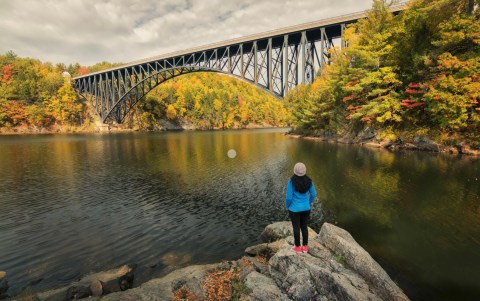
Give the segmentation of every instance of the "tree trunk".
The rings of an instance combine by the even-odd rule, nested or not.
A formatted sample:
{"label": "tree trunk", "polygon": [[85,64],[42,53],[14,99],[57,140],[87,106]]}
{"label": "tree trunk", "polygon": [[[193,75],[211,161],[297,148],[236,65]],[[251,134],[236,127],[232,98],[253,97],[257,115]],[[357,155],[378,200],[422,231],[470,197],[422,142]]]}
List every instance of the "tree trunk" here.
{"label": "tree trunk", "polygon": [[474,8],[474,0],[468,0],[468,12],[469,14],[473,14]]}

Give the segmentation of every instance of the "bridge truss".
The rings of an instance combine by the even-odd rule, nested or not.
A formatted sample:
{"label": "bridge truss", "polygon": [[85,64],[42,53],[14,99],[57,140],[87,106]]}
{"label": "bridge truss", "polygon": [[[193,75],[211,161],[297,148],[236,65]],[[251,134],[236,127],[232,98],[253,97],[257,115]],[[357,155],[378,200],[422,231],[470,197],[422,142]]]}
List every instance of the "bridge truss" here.
{"label": "bridge truss", "polygon": [[130,63],[124,66],[73,78],[73,85],[75,90],[91,102],[104,123],[121,123],[139,100],[160,84],[177,76],[198,71],[209,71],[227,74],[252,83],[279,97],[285,96],[288,91],[301,83],[309,83],[313,81],[319,72],[328,61],[329,51],[334,44],[335,39],[339,40],[338,46],[342,46],[341,36],[346,25],[366,16],[364,12],[306,24],[209,45]]}

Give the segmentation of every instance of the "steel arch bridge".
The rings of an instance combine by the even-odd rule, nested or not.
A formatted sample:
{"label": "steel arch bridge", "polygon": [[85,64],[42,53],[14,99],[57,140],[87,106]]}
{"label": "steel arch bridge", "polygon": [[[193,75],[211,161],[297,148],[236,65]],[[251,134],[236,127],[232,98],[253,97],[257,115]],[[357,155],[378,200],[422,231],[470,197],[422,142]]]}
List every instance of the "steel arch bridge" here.
{"label": "steel arch bridge", "polygon": [[[339,40],[339,47],[345,46],[341,38],[346,25],[366,17],[366,11],[285,28],[181,51],[137,61],[119,67],[72,78],[74,89],[92,103],[103,123],[121,123],[139,100],[160,84],[177,76],[197,71],[207,71],[223,73],[234,76],[258,86],[278,97],[284,97],[289,90],[302,83],[310,83],[328,61],[328,51],[334,44],[334,40]],[[405,4],[390,7],[393,13],[404,10]]]}

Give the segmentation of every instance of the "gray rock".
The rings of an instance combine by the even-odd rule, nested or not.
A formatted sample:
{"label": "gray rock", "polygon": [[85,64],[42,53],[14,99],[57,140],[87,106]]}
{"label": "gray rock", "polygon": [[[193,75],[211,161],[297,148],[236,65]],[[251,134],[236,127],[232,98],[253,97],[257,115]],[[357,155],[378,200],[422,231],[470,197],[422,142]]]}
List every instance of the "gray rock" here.
{"label": "gray rock", "polygon": [[376,137],[376,132],[372,129],[368,127],[359,132],[356,138],[357,141],[363,141],[370,140]]}
{"label": "gray rock", "polygon": [[418,149],[421,150],[427,151],[438,152],[440,151],[440,145],[428,138],[423,136],[417,136],[414,138],[414,142]]}
{"label": "gray rock", "polygon": [[298,254],[291,251],[289,247],[282,248],[270,261],[270,274],[281,289],[293,300],[322,300],[345,301],[368,300],[372,301],[391,300],[399,300],[395,299],[383,298],[375,293],[374,288],[360,275],[337,259],[334,253],[316,241],[312,241],[310,245],[310,250],[308,254]]}
{"label": "gray rock", "polygon": [[[293,236],[293,230],[291,222],[284,221],[282,222],[278,222],[268,225],[261,234],[260,237],[264,242],[271,242],[276,241],[289,236]],[[314,239],[317,234],[313,229],[309,228],[309,239]]]}
{"label": "gray rock", "polygon": [[392,281],[388,275],[381,267],[353,238],[347,231],[328,223],[324,223],[320,232],[316,240],[332,251],[336,256],[340,256],[351,269],[363,277],[379,298],[383,300],[400,300],[404,301],[409,299],[396,284]]}
{"label": "gray rock", "polygon": [[[264,243],[249,247],[244,250],[246,251],[244,251],[246,255],[253,256],[269,254],[275,253],[282,247],[286,244],[286,240],[284,239],[279,239],[281,240],[277,240],[270,243]],[[264,256],[268,259],[272,256]]]}
{"label": "gray rock", "polygon": [[258,269],[255,267],[255,263],[253,261],[254,258],[252,257],[243,257],[242,259],[238,260],[238,266],[239,270],[240,278],[241,281],[245,281],[246,277],[252,272],[257,271],[258,273]]}
{"label": "gray rock", "polygon": [[98,280],[94,280],[90,285],[90,289],[92,293],[92,296],[97,297],[102,296],[103,292],[103,286],[102,282]]}
{"label": "gray rock", "polygon": [[404,301],[409,300],[384,271],[354,240],[348,232],[325,222],[319,235],[309,243],[310,249],[308,254],[298,254],[291,251],[290,246],[283,246],[269,261],[269,273],[283,293],[293,300],[327,300],[340,301],[369,300],[373,301],[388,300],[399,300]]}
{"label": "gray rock", "polygon": [[90,288],[86,286],[72,286],[67,289],[65,298],[64,300],[82,299],[83,298],[89,297],[91,294]]}
{"label": "gray rock", "polygon": [[252,291],[248,293],[248,298],[244,298],[243,300],[267,301],[276,300],[282,301],[286,301],[290,300],[280,289],[276,284],[274,280],[268,277],[257,272],[251,272],[246,278],[245,285]]}

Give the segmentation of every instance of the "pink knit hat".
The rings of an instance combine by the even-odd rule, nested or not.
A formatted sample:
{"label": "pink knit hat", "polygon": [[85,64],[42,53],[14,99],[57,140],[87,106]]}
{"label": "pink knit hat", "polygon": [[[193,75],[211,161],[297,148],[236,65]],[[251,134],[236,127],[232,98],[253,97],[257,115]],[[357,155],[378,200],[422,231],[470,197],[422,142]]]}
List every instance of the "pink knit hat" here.
{"label": "pink knit hat", "polygon": [[305,164],[299,162],[295,164],[294,169],[294,174],[298,176],[304,176],[306,173],[306,168]]}

